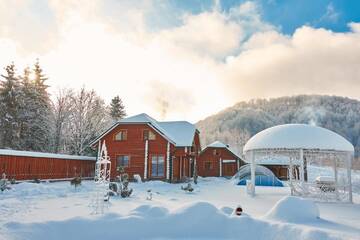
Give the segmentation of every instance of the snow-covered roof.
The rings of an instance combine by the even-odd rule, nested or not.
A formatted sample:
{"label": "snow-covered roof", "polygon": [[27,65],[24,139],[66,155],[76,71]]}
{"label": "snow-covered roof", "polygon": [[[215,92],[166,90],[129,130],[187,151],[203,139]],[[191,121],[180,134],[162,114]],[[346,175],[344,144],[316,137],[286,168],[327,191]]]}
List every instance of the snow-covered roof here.
{"label": "snow-covered roof", "polygon": [[253,136],[245,145],[243,149],[244,153],[250,150],[273,149],[299,149],[341,151],[350,152],[354,152],[354,148],[352,144],[343,137],[336,133],[324,128],[305,124],[287,124],[283,125],[280,125],[269,128],[262,131]]}
{"label": "snow-covered roof", "polygon": [[14,150],[4,149],[0,149],[0,155],[11,156],[20,156],[29,157],[48,158],[62,159],[73,160],[85,160],[96,161],[96,157],[79,156],[75,155],[59,154],[50,153],[38,152],[24,151]]}
{"label": "snow-covered roof", "polygon": [[240,159],[242,158],[233,150],[229,147],[230,146],[223,143],[220,141],[216,141],[206,146],[203,150],[204,151],[208,148],[224,148],[228,150],[235,156]]}
{"label": "snow-covered roof", "polygon": [[163,136],[178,147],[192,146],[194,138],[195,132],[197,131],[196,126],[186,121],[173,121],[159,122],[145,113],[142,113],[137,115],[122,119],[115,124],[93,141],[90,145],[92,145],[116,127],[121,124],[126,124],[131,123],[129,124],[143,123],[148,124],[156,130]]}
{"label": "snow-covered roof", "polygon": [[225,144],[219,141],[216,141],[212,143],[207,146],[207,147],[220,148],[228,148],[228,145]]}
{"label": "snow-covered roof", "polygon": [[193,141],[196,130],[196,127],[192,124],[186,121],[170,121],[168,122],[158,122],[162,129],[164,129],[166,134],[170,135],[172,139],[176,144],[176,146],[192,146]]}

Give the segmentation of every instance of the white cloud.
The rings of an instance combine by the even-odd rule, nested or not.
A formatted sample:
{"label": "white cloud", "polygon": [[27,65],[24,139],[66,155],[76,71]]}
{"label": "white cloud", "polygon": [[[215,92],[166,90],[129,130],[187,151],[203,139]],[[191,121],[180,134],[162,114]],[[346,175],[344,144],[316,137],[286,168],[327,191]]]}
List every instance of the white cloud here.
{"label": "white cloud", "polygon": [[320,22],[323,21],[333,22],[337,22],[340,16],[340,13],[336,11],[336,10],[332,2],[331,2],[327,5],[325,14],[320,18]]}
{"label": "white cloud", "polygon": [[360,63],[360,35],[358,32],[340,33],[336,33],[323,29],[316,29],[309,27],[301,27],[291,36],[284,36],[279,33],[271,32],[255,34],[248,42],[249,48],[233,58],[224,67],[222,75],[229,81],[227,85],[229,90],[238,89],[237,91],[232,91],[235,100],[246,99],[257,97],[275,97],[284,95],[303,94],[334,94],[347,96],[355,98],[359,98],[360,82],[360,71],[358,67]]}
{"label": "white cloud", "polygon": [[[196,15],[185,14],[178,25],[155,31],[148,28],[147,18],[149,11],[153,15],[157,10],[156,5],[149,1],[106,1],[110,6],[99,0],[91,1],[67,1],[51,0],[48,7],[53,14],[55,29],[46,29],[53,32],[48,36],[56,36],[56,41],[51,41],[51,48],[38,47],[31,45],[31,51],[25,52],[20,49],[30,49],[25,38],[20,34],[4,35],[4,31],[0,31],[0,62],[1,67],[13,60],[21,67],[32,63],[38,56],[50,78],[49,82],[53,90],[60,86],[77,88],[85,85],[89,88],[93,88],[107,100],[118,94],[122,97],[129,113],[147,112],[159,119],[165,113],[167,119],[184,119],[195,121],[215,112],[240,100],[246,100],[257,97],[273,97],[292,94],[321,93],[344,95],[359,98],[360,86],[359,66],[360,62],[360,28],[358,23],[350,23],[351,33],[334,33],[330,31],[308,27],[300,27],[291,37],[278,32],[276,28],[262,21],[258,7],[252,2],[247,2],[232,9],[228,12],[223,12],[217,7]],[[0,22],[6,18],[2,26],[9,26],[11,17],[0,14]],[[46,35],[41,43],[48,47]],[[16,27],[12,30],[21,32],[21,28]]]}

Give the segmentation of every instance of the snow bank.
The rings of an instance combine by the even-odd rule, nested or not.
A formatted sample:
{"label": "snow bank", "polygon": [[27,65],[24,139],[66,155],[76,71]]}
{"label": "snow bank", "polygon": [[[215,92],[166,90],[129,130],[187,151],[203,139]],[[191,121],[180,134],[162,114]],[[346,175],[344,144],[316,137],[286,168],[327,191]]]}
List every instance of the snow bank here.
{"label": "snow bank", "polygon": [[278,201],[273,208],[269,211],[265,217],[266,219],[286,222],[297,223],[309,222],[316,221],[320,215],[319,210],[317,206],[313,201],[306,199],[298,198],[300,197],[287,196]]}
{"label": "snow bank", "polygon": [[85,218],[74,218],[62,221],[52,221],[37,223],[26,223],[10,222],[5,224],[6,232],[4,238],[10,240],[15,239],[20,240],[24,239],[29,240],[46,240],[50,239],[57,240],[87,239],[85,240],[105,239],[109,240],[116,239],[206,239],[248,239],[299,239],[314,239],[318,240],[333,239],[340,239],[327,232],[304,227],[298,227],[297,225],[272,222],[256,219],[246,216],[242,216],[238,217],[233,215],[229,216],[208,202],[198,202],[183,206],[173,211],[167,209],[162,207],[157,207],[150,205],[142,205],[133,210],[127,215],[120,215],[112,213],[101,216],[96,216]]}

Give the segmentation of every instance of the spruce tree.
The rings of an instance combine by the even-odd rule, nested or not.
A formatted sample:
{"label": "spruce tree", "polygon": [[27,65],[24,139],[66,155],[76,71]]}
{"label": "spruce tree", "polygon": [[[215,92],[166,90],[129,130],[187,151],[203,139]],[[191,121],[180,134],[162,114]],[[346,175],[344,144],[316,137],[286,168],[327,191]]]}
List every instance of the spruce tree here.
{"label": "spruce tree", "polygon": [[20,81],[21,90],[21,94],[20,117],[20,144],[22,150],[32,150],[32,136],[31,127],[34,120],[37,116],[37,106],[36,101],[37,93],[35,87],[34,81],[30,80],[30,75],[31,71],[29,67],[25,67],[24,71],[22,76],[20,76],[21,82]]}
{"label": "spruce tree", "polygon": [[20,98],[21,93],[20,89],[19,80],[16,76],[16,71],[14,63],[12,63],[5,68],[6,74],[0,76],[4,79],[0,83],[0,138],[0,147],[4,148],[19,149],[20,128],[19,125],[19,113],[21,97]]}
{"label": "spruce tree", "polygon": [[111,101],[110,106],[110,115],[114,122],[118,121],[126,116],[125,108],[121,99],[119,96],[115,96]]}
{"label": "spruce tree", "polygon": [[34,76],[33,84],[34,90],[34,97],[32,101],[32,108],[36,117],[31,120],[29,132],[31,139],[30,145],[26,146],[29,148],[26,150],[41,151],[49,151],[50,147],[51,123],[50,125],[51,107],[51,103],[49,95],[47,91],[48,87],[45,83],[48,78],[45,76],[38,60],[35,62],[33,70]]}

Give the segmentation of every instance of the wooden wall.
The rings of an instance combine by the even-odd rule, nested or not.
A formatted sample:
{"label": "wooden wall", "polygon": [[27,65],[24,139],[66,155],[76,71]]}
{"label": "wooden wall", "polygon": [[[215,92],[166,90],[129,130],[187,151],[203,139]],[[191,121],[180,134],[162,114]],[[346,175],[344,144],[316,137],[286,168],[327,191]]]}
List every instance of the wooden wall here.
{"label": "wooden wall", "polygon": [[44,179],[56,179],[71,178],[76,176],[89,177],[93,177],[95,169],[95,161],[89,160],[84,160],[62,159],[56,158],[36,157],[20,156],[0,155],[0,174],[4,173],[9,177],[7,178],[13,177],[17,180],[23,180]]}
{"label": "wooden wall", "polygon": [[[199,157],[198,164],[198,175],[203,177],[210,176],[220,176],[220,159],[225,160],[235,160],[240,161],[239,166],[240,168],[245,163],[232,153],[232,152],[225,148],[216,148],[210,147],[202,151]],[[237,171],[237,164],[236,162],[232,163],[224,163],[223,161],[222,166],[222,176],[233,176]],[[210,162],[213,168],[209,170],[205,168],[206,162]],[[215,149],[216,150],[216,154],[214,154]]]}

